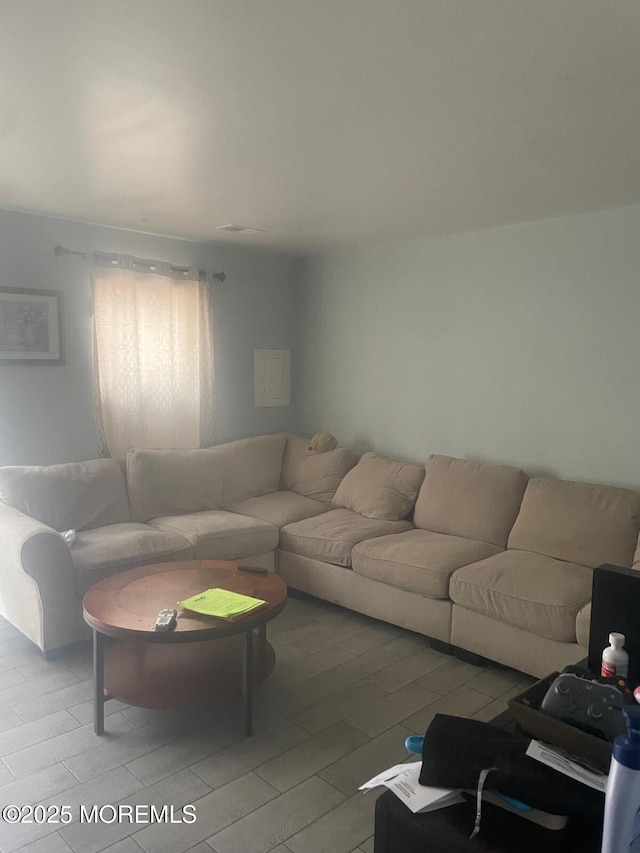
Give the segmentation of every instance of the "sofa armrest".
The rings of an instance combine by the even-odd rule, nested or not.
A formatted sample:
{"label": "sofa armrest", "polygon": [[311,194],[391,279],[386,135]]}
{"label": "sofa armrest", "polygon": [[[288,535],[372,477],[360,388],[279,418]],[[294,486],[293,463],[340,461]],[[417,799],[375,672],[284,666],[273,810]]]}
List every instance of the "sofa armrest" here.
{"label": "sofa armrest", "polygon": [[76,591],[74,570],[68,546],[55,530],[12,507],[0,503],[0,614],[45,652],[78,641],[78,597]]}
{"label": "sofa armrest", "polygon": [[588,602],[578,613],[576,619],[576,634],[578,644],[588,651],[589,644],[591,613],[591,602]]}

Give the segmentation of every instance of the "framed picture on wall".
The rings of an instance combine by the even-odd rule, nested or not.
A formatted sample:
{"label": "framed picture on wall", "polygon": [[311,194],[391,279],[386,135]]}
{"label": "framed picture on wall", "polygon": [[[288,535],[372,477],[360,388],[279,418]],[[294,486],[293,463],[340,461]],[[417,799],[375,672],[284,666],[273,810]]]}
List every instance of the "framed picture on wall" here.
{"label": "framed picture on wall", "polygon": [[20,288],[8,288],[0,287],[0,364],[64,364],[62,328],[63,295],[61,291]]}

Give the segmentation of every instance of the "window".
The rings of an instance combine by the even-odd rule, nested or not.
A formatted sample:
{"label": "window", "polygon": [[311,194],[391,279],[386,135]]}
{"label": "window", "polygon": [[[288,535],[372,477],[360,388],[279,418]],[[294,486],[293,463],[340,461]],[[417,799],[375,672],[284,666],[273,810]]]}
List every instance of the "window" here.
{"label": "window", "polygon": [[213,360],[210,286],[195,269],[173,267],[164,263],[144,261],[126,256],[96,256],[92,277],[94,304],[95,353],[94,373],[95,387],[95,415],[100,453],[122,458],[131,447],[198,447],[213,444]]}

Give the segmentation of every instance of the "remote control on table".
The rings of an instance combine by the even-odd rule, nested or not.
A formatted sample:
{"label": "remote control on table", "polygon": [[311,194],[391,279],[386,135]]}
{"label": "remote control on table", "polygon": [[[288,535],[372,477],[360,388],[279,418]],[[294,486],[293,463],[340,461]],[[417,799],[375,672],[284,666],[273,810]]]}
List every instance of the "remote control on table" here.
{"label": "remote control on table", "polygon": [[262,567],[258,567],[247,565],[238,565],[237,567],[238,571],[248,572],[252,573],[261,574],[268,574],[268,569]]}
{"label": "remote control on table", "polygon": [[163,632],[169,631],[175,627],[176,623],[177,611],[174,609],[162,609],[159,613],[154,626],[154,631]]}

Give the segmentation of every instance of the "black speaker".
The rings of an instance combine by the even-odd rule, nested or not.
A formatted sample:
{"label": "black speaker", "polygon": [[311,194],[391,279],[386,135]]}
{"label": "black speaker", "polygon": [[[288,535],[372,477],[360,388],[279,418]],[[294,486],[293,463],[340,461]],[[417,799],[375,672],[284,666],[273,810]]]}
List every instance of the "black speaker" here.
{"label": "black speaker", "polygon": [[592,587],[592,608],[589,644],[588,667],[593,674],[599,675],[603,648],[609,645],[609,634],[614,631],[625,635],[625,649],[629,655],[629,686],[633,688],[640,684],[640,572],[632,569],[605,564],[594,569]]}

